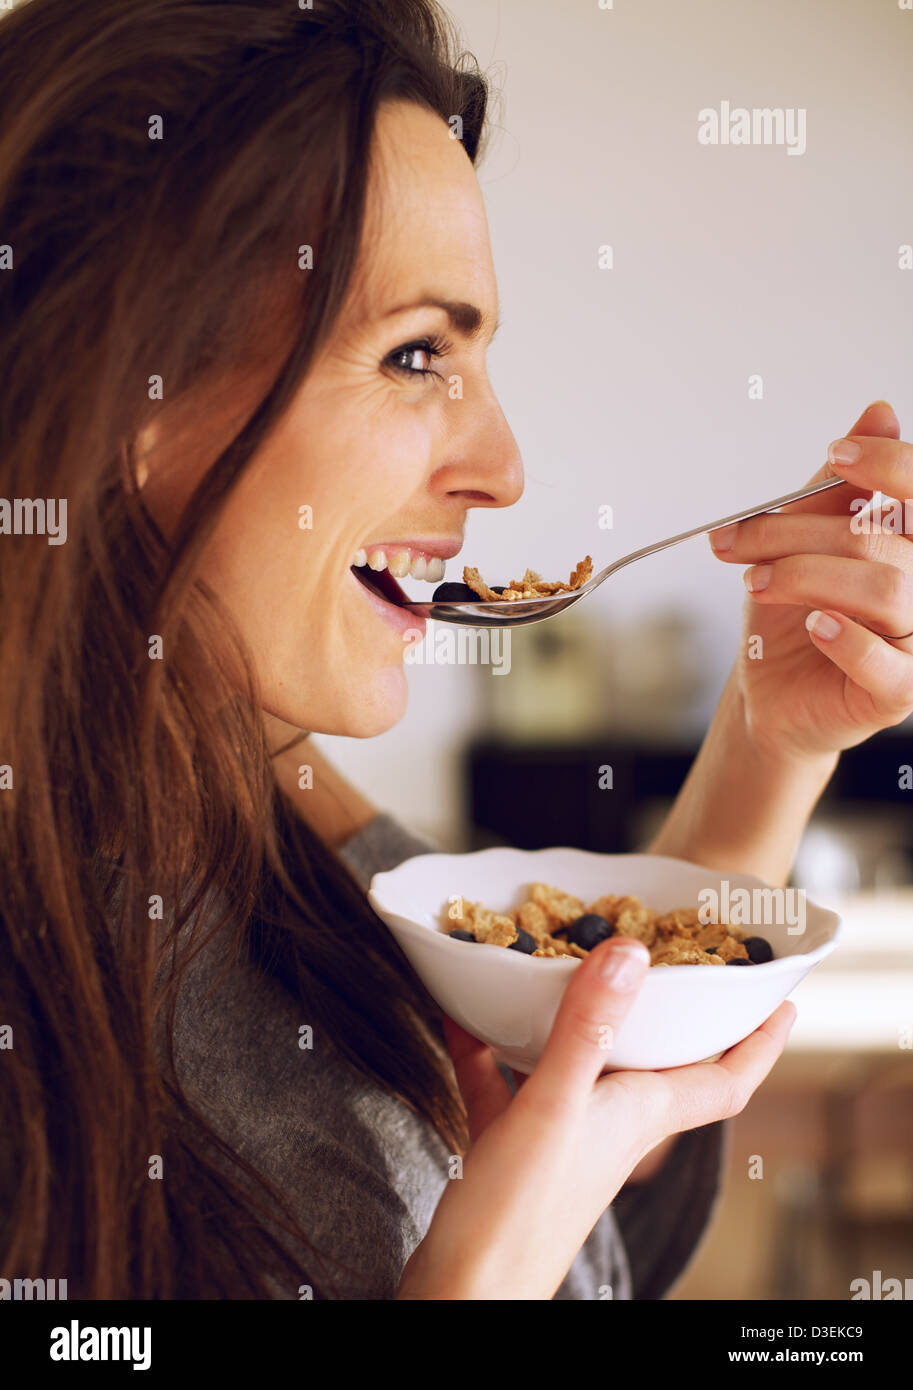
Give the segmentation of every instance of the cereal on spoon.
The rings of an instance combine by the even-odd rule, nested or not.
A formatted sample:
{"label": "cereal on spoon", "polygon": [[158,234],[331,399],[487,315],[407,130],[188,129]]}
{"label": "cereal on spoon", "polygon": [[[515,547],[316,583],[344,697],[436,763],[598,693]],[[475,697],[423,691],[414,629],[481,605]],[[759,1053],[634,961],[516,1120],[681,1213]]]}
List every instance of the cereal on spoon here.
{"label": "cereal on spoon", "polygon": [[537,573],[527,568],[522,580],[515,580],[506,586],[500,585],[490,586],[482,579],[478,570],[472,567],[465,567],[463,571],[463,582],[445,581],[436,588],[432,596],[432,601],[437,603],[482,601],[487,602],[502,601],[513,602],[523,599],[538,599],[550,597],[560,593],[573,592],[583,587],[592,576],[592,559],[587,555],[571,573],[568,584],[558,581],[543,581]]}
{"label": "cereal on spoon", "polygon": [[770,946],[763,937],[745,935],[738,927],[724,923],[701,923],[697,907],[682,907],[661,914],[645,907],[637,896],[606,894],[587,906],[575,895],[542,883],[532,883],[524,903],[506,913],[495,912],[478,903],[457,899],[448,912],[448,933],[459,940],[501,946],[540,958],[567,956],[583,958],[602,941],[615,934],[637,938],[649,949],[652,966],[699,964],[748,965],[765,963],[774,957]]}
{"label": "cereal on spoon", "polygon": [[486,601],[498,600],[511,602],[523,599],[549,597],[562,592],[571,592],[583,586],[591,578],[593,566],[591,556],[586,556],[573,570],[567,583],[556,581],[543,581],[537,573],[528,568],[521,580],[513,580],[508,586],[493,588],[487,585],[476,568],[464,567],[463,581],[478,597]]}

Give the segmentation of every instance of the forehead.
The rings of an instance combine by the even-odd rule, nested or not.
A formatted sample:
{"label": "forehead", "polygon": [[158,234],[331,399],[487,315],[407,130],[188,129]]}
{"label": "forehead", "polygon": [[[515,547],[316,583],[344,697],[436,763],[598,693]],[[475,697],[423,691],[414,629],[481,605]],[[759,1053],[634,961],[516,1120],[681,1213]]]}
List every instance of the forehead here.
{"label": "forehead", "polygon": [[411,102],[396,101],[381,105],[375,126],[361,254],[356,279],[360,307],[373,315],[382,315],[391,305],[406,301],[413,290],[432,291],[442,298],[471,301],[493,316],[496,308],[496,289],[485,209],[475,171],[460,141],[451,138],[448,125],[439,116]]}

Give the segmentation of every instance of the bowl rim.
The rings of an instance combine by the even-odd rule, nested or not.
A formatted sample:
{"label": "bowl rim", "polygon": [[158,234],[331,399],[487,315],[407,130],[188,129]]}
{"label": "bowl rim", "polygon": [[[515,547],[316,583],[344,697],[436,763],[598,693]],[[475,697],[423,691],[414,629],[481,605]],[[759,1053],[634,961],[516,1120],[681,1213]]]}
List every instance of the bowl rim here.
{"label": "bowl rim", "polygon": [[[458,853],[434,851],[411,856],[388,870],[379,871],[372,876],[367,893],[368,902],[390,931],[404,932],[407,936],[426,940],[430,937],[441,943],[436,949],[454,950],[470,944],[451,939],[448,933],[409,918],[390,906],[382,904],[380,893],[384,884],[417,859],[430,860],[476,860],[508,853],[532,859],[557,853],[568,854],[590,860],[645,858],[691,870],[704,869],[707,873],[747,881],[757,887],[773,888],[758,876],[747,873],[711,870],[694,862],[671,856],[642,853],[604,853],[567,846],[552,846],[536,850],[524,850],[514,846],[492,846],[480,850]],[[769,975],[791,973],[800,961],[805,965],[812,966],[833,952],[842,933],[842,918],[834,911],[805,896],[806,902],[832,920],[832,928],[828,938],[810,951],[790,953],[726,978],[751,980],[759,969]],[[477,944],[515,963],[507,969],[530,969],[533,965],[533,956],[482,942]],[[581,963],[580,957],[535,957],[536,969],[541,972],[541,965],[559,968],[565,975]],[[651,967],[646,979],[655,980],[690,973],[669,969],[660,976]],[[398,919],[395,930],[384,918],[383,911]],[[726,975],[725,971],[713,971],[713,975]]]}

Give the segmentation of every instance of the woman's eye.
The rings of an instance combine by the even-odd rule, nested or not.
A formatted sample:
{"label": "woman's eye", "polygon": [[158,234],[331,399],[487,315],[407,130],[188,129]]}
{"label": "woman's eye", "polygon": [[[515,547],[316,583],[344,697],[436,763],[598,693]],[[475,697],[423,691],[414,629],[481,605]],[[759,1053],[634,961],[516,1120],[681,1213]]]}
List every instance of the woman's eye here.
{"label": "woman's eye", "polygon": [[446,352],[448,345],[439,341],[424,339],[401,346],[395,350],[385,359],[388,365],[405,376],[414,377],[440,376],[440,372],[434,372],[430,364]]}

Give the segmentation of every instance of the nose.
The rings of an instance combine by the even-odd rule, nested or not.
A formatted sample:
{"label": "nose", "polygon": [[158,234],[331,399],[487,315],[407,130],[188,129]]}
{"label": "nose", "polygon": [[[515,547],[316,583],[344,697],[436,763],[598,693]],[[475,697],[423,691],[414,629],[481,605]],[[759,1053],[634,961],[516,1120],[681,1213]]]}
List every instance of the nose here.
{"label": "nose", "polygon": [[437,494],[462,500],[470,505],[490,508],[510,506],[521,497],[524,486],[523,466],[519,448],[501,407],[490,385],[486,383],[482,399],[475,390],[472,395],[448,403],[451,410],[451,430],[444,462],[434,471],[429,484]]}

